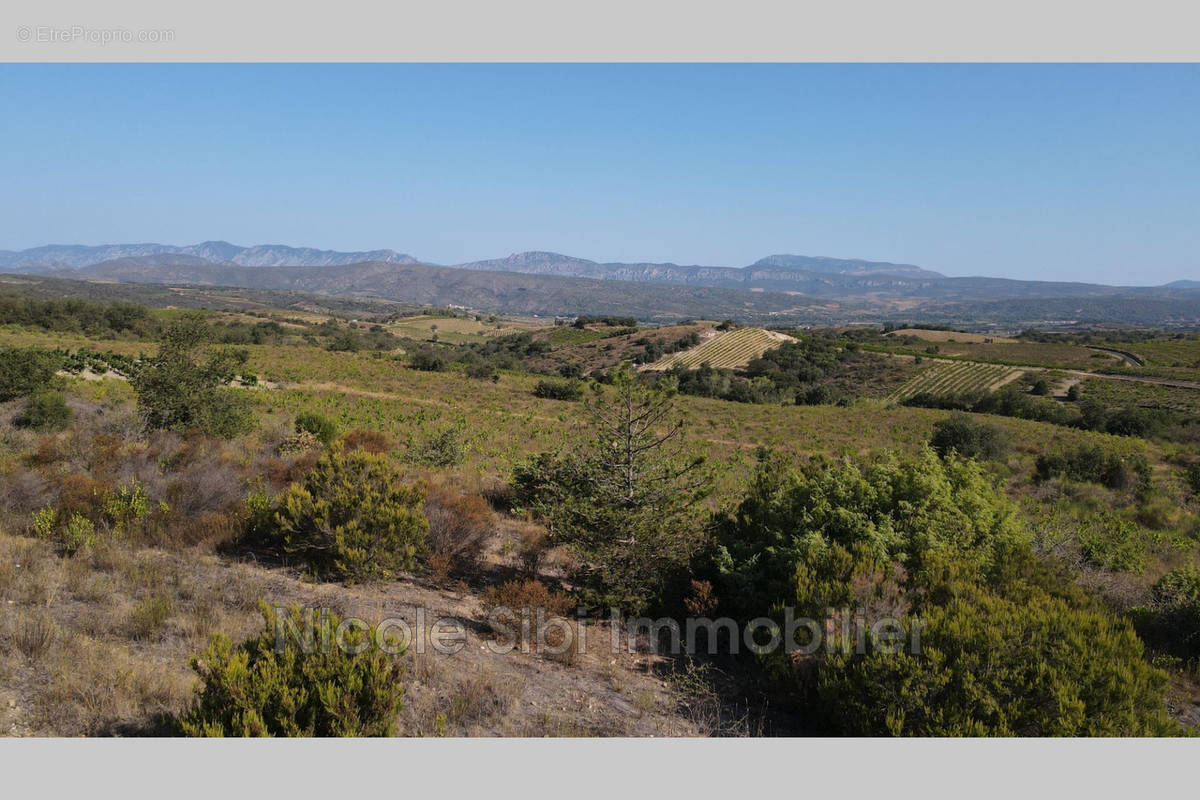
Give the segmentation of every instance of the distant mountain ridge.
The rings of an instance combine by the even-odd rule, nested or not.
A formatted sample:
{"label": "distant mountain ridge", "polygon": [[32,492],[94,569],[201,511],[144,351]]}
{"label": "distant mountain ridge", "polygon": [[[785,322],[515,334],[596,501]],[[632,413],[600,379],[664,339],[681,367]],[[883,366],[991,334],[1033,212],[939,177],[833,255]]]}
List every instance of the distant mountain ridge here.
{"label": "distant mountain ridge", "polygon": [[235,264],[241,266],[336,266],[370,261],[407,264],[420,263],[416,258],[389,249],[347,252],[275,245],[260,245],[245,247],[222,241],[207,241],[195,245],[181,246],[148,243],[89,246],[83,245],[48,245],[21,251],[0,251],[0,269],[33,269],[39,272],[67,269],[80,269],[111,261],[158,256],[192,256],[210,264]]}
{"label": "distant mountain ridge", "polygon": [[[54,275],[69,279],[168,284],[216,285],[326,293],[371,295],[414,302],[442,302],[543,313],[618,313],[621,303],[654,313],[694,316],[716,313],[730,315],[789,315],[799,319],[858,319],[868,313],[932,313],[935,305],[945,310],[952,303],[969,320],[971,304],[1010,301],[1030,310],[1033,302],[1056,301],[1052,319],[1113,318],[1119,297],[1142,303],[1153,300],[1183,303],[1160,312],[1174,324],[1200,319],[1200,281],[1179,281],[1159,287],[1119,287],[1073,282],[1033,281],[986,277],[950,277],[910,264],[787,254],[769,255],[743,267],[688,265],[646,262],[602,262],[546,251],[526,251],[495,259],[439,266],[393,250],[337,251],[274,245],[239,246],[222,240],[183,246],[150,243],[91,246],[49,245],[22,251],[0,251],[0,272]],[[1035,306],[1048,315],[1052,306]],[[585,283],[563,284],[563,278]]]}

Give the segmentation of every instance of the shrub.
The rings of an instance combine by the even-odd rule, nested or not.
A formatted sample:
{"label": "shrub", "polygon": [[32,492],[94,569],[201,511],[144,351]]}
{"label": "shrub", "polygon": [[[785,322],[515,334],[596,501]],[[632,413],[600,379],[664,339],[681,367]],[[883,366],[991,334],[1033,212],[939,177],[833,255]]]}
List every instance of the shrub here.
{"label": "shrub", "polygon": [[431,486],[426,489],[425,511],[429,526],[429,562],[431,569],[441,577],[454,573],[468,573],[476,568],[481,553],[494,531],[495,522],[494,515],[484,497],[472,494],[460,494],[443,486]]}
{"label": "shrub", "polygon": [[1047,380],[1043,378],[1038,378],[1032,385],[1030,393],[1037,396],[1047,396],[1051,394],[1051,387]]}
{"label": "shrub", "polygon": [[445,467],[454,466],[462,463],[466,455],[466,449],[461,439],[461,432],[459,426],[452,426],[437,433],[421,444],[411,449],[406,455],[406,459],[411,463],[437,467]]}
{"label": "shrub", "polygon": [[1185,471],[1185,479],[1193,494],[1200,495],[1200,462],[1189,464]]}
{"label": "shrub", "polygon": [[1056,477],[1063,477],[1073,480],[1097,483],[1113,489],[1144,489],[1149,485],[1151,473],[1150,467],[1145,455],[1140,453],[1122,454],[1107,450],[1098,444],[1081,446],[1058,454],[1045,454],[1038,457],[1035,466],[1035,480],[1041,482]]}
{"label": "shrub", "polygon": [[295,432],[300,433],[309,433],[313,435],[324,445],[328,446],[337,438],[339,431],[336,423],[323,415],[313,412],[303,412],[296,416],[295,425]]}
{"label": "shrub", "polygon": [[941,459],[929,448],[914,458],[901,458],[889,452],[869,460],[833,462],[817,459],[796,469],[774,459],[762,463],[747,494],[735,512],[717,519],[718,546],[714,560],[718,596],[749,619],[767,612],[777,601],[796,596],[797,571],[813,552],[837,545],[850,551],[860,546],[870,557],[883,562],[897,561],[912,573],[925,569],[931,555],[952,555],[983,569],[996,561],[999,548],[1027,537],[1017,522],[1016,509],[972,461],[951,456]]}
{"label": "shrub", "polygon": [[1109,571],[1139,573],[1144,569],[1147,558],[1148,543],[1147,533],[1137,524],[1111,513],[1095,513],[1082,519],[1077,534],[1084,559],[1095,566]]}
{"label": "shrub", "polygon": [[533,391],[533,395],[540,398],[570,401],[576,401],[581,399],[583,395],[583,385],[580,381],[572,380],[565,381],[539,380]]}
{"label": "shrub", "polygon": [[481,362],[467,365],[465,373],[469,378],[482,380],[493,379],[497,377],[495,368],[492,365],[485,362]]}
{"label": "shrub", "polygon": [[59,431],[66,428],[71,418],[71,411],[61,393],[52,391],[42,391],[30,397],[21,413],[13,419],[13,424],[19,427]]}
{"label": "shrub", "polygon": [[445,360],[441,354],[430,348],[423,348],[413,353],[410,359],[410,365],[415,369],[423,371],[442,371],[445,367]]}
{"label": "shrub", "polygon": [[1153,586],[1151,607],[1135,617],[1139,624],[1139,631],[1150,645],[1182,659],[1200,659],[1200,570],[1194,567],[1186,567],[1166,573]]}
{"label": "shrub", "polygon": [[38,537],[48,539],[56,543],[64,555],[72,555],[85,547],[95,543],[96,539],[95,525],[90,518],[80,513],[47,507],[33,513],[31,521],[34,532]]}
{"label": "shrub", "polygon": [[369,453],[378,454],[385,454],[390,452],[394,446],[386,433],[377,430],[355,429],[342,436],[341,441],[344,450],[348,452],[357,449],[361,449]]}
{"label": "shrub", "polygon": [[1011,438],[1007,430],[977,421],[967,413],[956,413],[934,425],[930,446],[943,457],[952,451],[965,458],[995,460],[1003,458],[1007,453],[1010,446]]}
{"label": "shrub", "polygon": [[[265,626],[259,635],[234,647],[229,638],[218,634],[204,653],[192,660],[192,666],[203,682],[189,710],[178,721],[179,731],[188,736],[389,736],[395,733],[396,720],[402,706],[402,667],[398,658],[373,645],[354,653],[362,644],[371,645],[363,631],[351,626],[340,646],[335,642],[326,647],[314,635],[313,647],[303,647],[289,638],[282,650],[276,648],[278,627],[289,623],[302,632],[307,622],[317,627],[315,620],[304,620],[298,608],[290,611],[290,619],[279,619],[274,611],[264,608]],[[331,632],[337,629],[340,621],[331,613],[325,622]],[[400,649],[390,642],[388,649]]]}
{"label": "shrub", "polygon": [[305,430],[293,434],[284,438],[278,446],[277,451],[281,456],[292,456],[305,454],[322,448],[322,441],[314,434]]}
{"label": "shrub", "polygon": [[[503,637],[511,639],[523,648],[528,647],[536,652],[542,637],[550,648],[557,649],[564,643],[561,637],[561,625],[551,626],[539,638],[539,624],[555,617],[568,617],[575,608],[575,603],[569,596],[551,590],[538,580],[508,581],[498,587],[491,587],[483,596],[483,609],[495,631]],[[556,636],[551,635],[552,631],[560,635]]]}
{"label": "shrub", "polygon": [[0,347],[0,402],[22,397],[28,397],[44,390],[55,383],[55,373],[63,366],[63,358],[61,354],[40,348],[24,348]]}
{"label": "shrub", "polygon": [[130,613],[128,623],[129,636],[136,640],[146,640],[158,636],[163,626],[173,610],[172,598],[165,594],[159,594],[145,600],[134,607]]}
{"label": "shrub", "polygon": [[832,387],[824,385],[819,385],[795,394],[795,405],[839,405],[844,406],[849,404],[848,399],[841,393]]}
{"label": "shrub", "polygon": [[1144,660],[1142,644],[1128,624],[1093,606],[1078,607],[1063,599],[1038,592],[1024,601],[959,586],[948,604],[923,608],[919,653],[880,651],[874,642],[865,656],[840,651],[821,664],[815,695],[827,721],[839,733],[860,736],[1129,736],[1170,734],[1178,730],[1165,713],[1166,675]]}
{"label": "shrub", "polygon": [[247,543],[287,557],[302,559],[319,578],[357,580],[389,576],[400,570],[412,570],[427,546],[428,523],[422,513],[422,495],[418,489],[400,484],[400,475],[385,457],[358,450],[343,454],[334,450],[323,455],[299,485],[293,485],[283,494],[270,517],[253,521],[247,535]]}

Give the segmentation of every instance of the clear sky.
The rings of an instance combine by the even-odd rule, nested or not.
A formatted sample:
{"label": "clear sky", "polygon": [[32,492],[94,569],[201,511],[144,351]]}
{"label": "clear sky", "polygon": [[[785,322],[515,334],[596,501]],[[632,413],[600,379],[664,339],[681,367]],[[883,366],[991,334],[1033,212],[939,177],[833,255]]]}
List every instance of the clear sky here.
{"label": "clear sky", "polygon": [[604,261],[658,261],[741,266],[774,252],[908,262],[948,273],[1147,285],[1200,276],[1200,65],[9,65],[0,68],[0,249],[22,249],[47,243],[196,242],[209,239],[341,249],[392,248],[431,262],[450,264],[538,248]]}

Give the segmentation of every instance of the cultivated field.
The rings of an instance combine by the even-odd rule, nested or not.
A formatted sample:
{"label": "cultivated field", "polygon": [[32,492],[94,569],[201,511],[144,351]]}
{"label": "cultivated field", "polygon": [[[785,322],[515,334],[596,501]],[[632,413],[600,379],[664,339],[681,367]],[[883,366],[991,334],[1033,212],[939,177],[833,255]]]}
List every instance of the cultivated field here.
{"label": "cultivated field", "polygon": [[487,337],[515,333],[529,329],[534,326],[509,319],[487,321],[487,318],[478,321],[472,317],[444,317],[424,315],[418,315],[400,319],[385,326],[389,330],[397,335],[417,339],[430,339],[436,334],[438,340],[450,343],[459,343],[482,340]]}
{"label": "cultivated field", "polygon": [[791,340],[790,336],[757,328],[739,328],[717,335],[688,350],[672,354],[648,366],[647,370],[665,370],[677,365],[693,369],[707,362],[714,368],[736,368],[743,367],[765,352]]}
{"label": "cultivated field", "polygon": [[1023,374],[1022,370],[999,365],[951,361],[942,361],[932,365],[905,383],[890,396],[891,401],[898,402],[920,393],[943,394],[963,393],[995,390]]}
{"label": "cultivated field", "polygon": [[936,330],[913,328],[906,328],[893,331],[886,335],[894,337],[912,336],[926,341],[937,342],[990,343],[1016,343],[1016,339],[989,336],[990,335],[956,331]]}
{"label": "cultivated field", "polygon": [[1121,343],[1111,344],[1112,347],[1130,352],[1144,359],[1147,366],[1155,367],[1200,368],[1200,339],[1180,339],[1173,340]]}

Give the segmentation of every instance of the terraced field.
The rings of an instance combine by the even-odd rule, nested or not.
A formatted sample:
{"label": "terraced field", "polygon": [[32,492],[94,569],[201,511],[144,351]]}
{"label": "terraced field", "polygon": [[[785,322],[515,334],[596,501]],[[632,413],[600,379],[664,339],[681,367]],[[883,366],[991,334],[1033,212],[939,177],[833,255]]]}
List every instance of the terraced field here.
{"label": "terraced field", "polygon": [[1002,365],[953,361],[939,361],[912,378],[896,390],[888,399],[894,402],[898,402],[923,392],[946,394],[985,391],[991,391],[1017,378],[1024,371]]}
{"label": "terraced field", "polygon": [[678,364],[690,369],[698,367],[707,362],[716,368],[736,368],[745,366],[751,361],[784,342],[791,340],[789,336],[756,328],[745,327],[722,333],[690,349],[669,355],[648,366],[647,370],[666,370]]}

